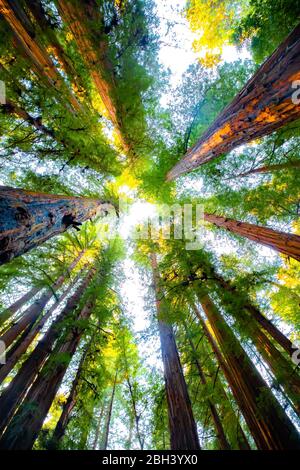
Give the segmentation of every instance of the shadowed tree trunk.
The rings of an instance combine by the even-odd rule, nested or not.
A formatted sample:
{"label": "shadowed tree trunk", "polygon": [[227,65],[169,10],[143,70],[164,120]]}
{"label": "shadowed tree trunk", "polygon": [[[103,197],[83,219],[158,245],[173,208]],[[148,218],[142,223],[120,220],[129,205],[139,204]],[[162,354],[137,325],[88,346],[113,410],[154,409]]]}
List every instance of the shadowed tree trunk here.
{"label": "shadowed tree trunk", "polygon": [[103,446],[100,450],[106,450],[108,445],[109,432],[112,414],[113,405],[114,401],[116,387],[117,379],[117,374],[118,372],[116,370],[113,386],[111,395],[108,407],[106,419],[103,441]]}
{"label": "shadowed tree trunk", "polygon": [[91,345],[91,340],[88,344],[85,350],[82,355],[74,380],[73,379],[71,390],[67,399],[67,400],[63,406],[63,409],[52,436],[52,441],[55,448],[59,447],[59,443],[60,443],[65,434],[66,429],[70,420],[70,416],[73,409],[76,404],[77,400],[78,387],[83,373],[83,367]]}
{"label": "shadowed tree trunk", "polygon": [[167,179],[172,180],[184,173],[189,172],[212,159],[230,151],[239,146],[255,139],[269,134],[292,121],[300,118],[300,106],[297,101],[292,99],[295,89],[292,84],[300,78],[300,24],[263,64],[229,105],[223,111],[214,122],[204,133],[196,144],[188,151],[184,157],[168,174]]}
{"label": "shadowed tree trunk", "polygon": [[262,245],[266,246],[282,254],[300,261],[300,236],[271,229],[272,228],[263,227],[248,223],[238,221],[224,217],[206,213],[204,215],[204,220],[238,235],[242,236]]}
{"label": "shadowed tree trunk", "polygon": [[0,326],[4,323],[11,317],[28,302],[38,293],[40,292],[42,288],[40,287],[33,287],[31,290],[26,293],[15,302],[12,304],[0,314]]}
{"label": "shadowed tree trunk", "polygon": [[71,264],[67,270],[67,272],[61,275],[51,287],[39,298],[31,305],[28,307],[20,319],[12,326],[0,337],[0,341],[4,342],[6,349],[7,349],[24,329],[31,325],[36,321],[43,311],[46,305],[54,294],[56,290],[62,286],[66,279],[68,274],[74,269],[81,259],[83,255],[82,251]]}
{"label": "shadowed tree trunk", "polygon": [[296,161],[290,161],[285,163],[269,165],[253,169],[243,173],[241,173],[234,177],[230,177],[233,178],[239,178],[248,176],[253,174],[270,173],[271,173],[285,169],[296,168],[300,168],[300,161],[298,160]]}
{"label": "shadowed tree trunk", "polygon": [[[208,404],[212,420],[216,433],[219,446],[221,450],[230,450],[230,445],[226,437],[226,435],[222,425],[222,422],[220,418],[216,407],[209,398],[208,400]],[[198,359],[197,351],[189,333],[187,325],[184,320],[183,323],[187,339],[191,348],[193,360],[194,360],[197,368],[201,383],[205,386],[207,382],[205,375]]]}
{"label": "shadowed tree trunk", "polygon": [[82,273],[79,273],[75,278],[69,285],[66,290],[62,293],[58,300],[42,317],[33,327],[31,323],[21,336],[19,340],[13,346],[9,351],[6,357],[6,363],[0,367],[0,383],[4,382],[3,381],[12,370],[22,355],[26,352],[28,348],[36,337],[42,330],[46,323],[51,317],[52,314],[57,307],[59,303],[61,303],[74,287],[80,277]]}
{"label": "shadowed tree trunk", "polygon": [[5,187],[0,187],[0,264],[3,264],[41,244],[48,239],[65,231],[70,227],[78,228],[83,222],[96,216],[107,212],[113,206],[96,199],[62,196],[49,194],[37,193]]}
{"label": "shadowed tree trunk", "polygon": [[[52,356],[47,360],[35,381],[31,387],[19,409],[4,433],[0,441],[0,448],[5,449],[27,450],[31,449],[40,430],[58,390],[70,362],[79,344],[84,328],[76,325],[76,322],[63,342],[56,350],[53,354],[63,355],[69,359],[62,362],[52,361]],[[93,306],[93,301],[89,299],[80,312],[75,321],[79,321],[88,319],[92,312]]]}
{"label": "shadowed tree trunk", "polygon": [[250,414],[246,413],[245,417],[257,445],[261,449],[277,450],[300,448],[300,440],[298,432],[273,395],[271,391],[250,360],[228,325],[222,317],[215,306],[207,295],[198,295],[203,309],[209,321],[211,327],[225,357],[228,367],[232,370],[241,393],[244,397],[244,402],[249,410]]}
{"label": "shadowed tree trunk", "polygon": [[32,384],[40,369],[49,355],[51,354],[57,340],[62,334],[63,321],[71,316],[77,307],[82,296],[94,275],[94,269],[91,269],[85,278],[72,296],[68,300],[65,307],[52,324],[49,330],[37,345],[26,361],[22,365],[19,371],[9,384],[3,391],[0,397],[0,435],[12,417],[15,411],[23,399],[30,385]]}
{"label": "shadowed tree trunk", "polygon": [[153,273],[153,281],[156,299],[157,316],[163,362],[168,409],[171,449],[174,450],[195,450],[200,449],[199,441],[196,424],[194,418],[191,403],[178,352],[172,327],[162,319],[163,308],[162,301],[162,293],[160,287],[160,278],[158,270],[156,257],[154,253],[151,254],[151,262]]}
{"label": "shadowed tree trunk", "polygon": [[67,100],[70,104],[72,109],[78,111],[81,109],[81,105],[76,98],[67,87],[62,76],[58,71],[48,53],[42,44],[39,43],[32,30],[34,30],[29,19],[20,4],[12,0],[0,0],[0,12],[3,16],[11,28],[18,42],[26,56],[30,59],[34,69],[42,80],[44,80],[52,87],[59,92],[59,96],[66,96]]}

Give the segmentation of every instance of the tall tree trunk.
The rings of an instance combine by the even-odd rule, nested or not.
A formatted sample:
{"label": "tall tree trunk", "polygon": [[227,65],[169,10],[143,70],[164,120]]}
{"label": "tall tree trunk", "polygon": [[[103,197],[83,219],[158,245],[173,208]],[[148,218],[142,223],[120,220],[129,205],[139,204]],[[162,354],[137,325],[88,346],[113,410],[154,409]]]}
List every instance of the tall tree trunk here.
{"label": "tall tree trunk", "polygon": [[188,172],[213,159],[259,137],[268,135],[286,124],[300,117],[300,106],[292,101],[294,90],[293,83],[300,78],[300,25],[298,25],[288,37],[259,69],[229,105],[223,111],[214,122],[204,133],[196,144],[187,152],[185,156],[168,174],[168,180],[174,179],[183,173]]}
{"label": "tall tree trunk", "polygon": [[263,227],[248,223],[238,221],[224,217],[206,213],[204,215],[204,220],[238,235],[245,237],[260,244],[268,247],[287,256],[300,261],[300,236],[271,229],[272,228]]}
{"label": "tall tree trunk", "polygon": [[139,426],[140,416],[137,411],[137,407],[136,400],[131,382],[129,377],[128,376],[127,381],[127,382],[131,399],[134,418],[135,421],[136,435],[138,439],[141,451],[142,449],[143,451],[144,444],[144,440],[141,435]]}
{"label": "tall tree trunk", "polygon": [[296,168],[300,168],[300,160],[295,160],[297,161],[290,161],[285,163],[269,165],[264,166],[257,168],[255,168],[246,172],[238,174],[235,178],[239,178],[248,176],[254,174],[268,173],[272,173],[284,169]]}
{"label": "tall tree trunk", "polygon": [[81,105],[76,98],[67,87],[61,74],[59,73],[49,55],[43,45],[39,43],[34,34],[32,34],[32,27],[29,19],[20,4],[11,0],[0,0],[0,12],[3,16],[11,28],[17,40],[26,56],[29,58],[40,78],[52,87],[59,92],[59,96],[65,95],[73,110],[78,111],[81,109]]}
{"label": "tall tree trunk", "polygon": [[[300,448],[300,438],[298,432],[273,395],[266,383],[260,375],[231,330],[220,314],[208,295],[199,295],[199,299],[213,331],[229,366],[235,375],[236,381],[240,388],[240,393],[244,395],[245,402],[252,415],[251,418],[256,425],[255,432],[252,423],[248,422],[249,428],[253,431],[253,436],[259,448],[268,450],[291,449]],[[267,407],[264,405],[268,403]]]}
{"label": "tall tree trunk", "polygon": [[5,187],[0,187],[0,264],[3,264],[41,244],[48,239],[67,230],[70,226],[78,228],[83,222],[94,217],[98,214],[106,214],[111,205],[96,199],[52,195],[40,193],[35,193],[27,191]]}
{"label": "tall tree trunk", "polygon": [[70,416],[72,411],[76,404],[77,400],[78,388],[83,372],[83,367],[88,353],[90,349],[91,340],[87,345],[83,353],[74,379],[72,385],[71,390],[67,399],[67,400],[63,406],[63,409],[52,436],[52,441],[55,448],[59,447],[59,443],[60,443],[65,434],[66,429],[70,420]]}
{"label": "tall tree trunk", "polygon": [[103,446],[101,450],[107,450],[109,434],[110,425],[111,421],[113,405],[116,387],[118,370],[117,372],[116,370],[113,386],[108,408],[107,413],[106,422],[104,431]]}
{"label": "tall tree trunk", "polygon": [[[19,409],[8,426],[0,441],[0,448],[5,449],[10,449],[27,450],[31,449],[41,428],[62,381],[69,364],[79,344],[84,328],[76,325],[72,327],[71,332],[67,335],[63,342],[54,353],[66,355],[69,359],[62,362],[52,362],[52,355],[44,365],[35,381],[31,387]],[[88,319],[92,312],[93,306],[93,302],[90,298],[84,306],[75,320],[79,321]]]}
{"label": "tall tree trunk", "polygon": [[[295,350],[293,343],[273,324],[273,323],[261,313],[259,309],[249,301],[247,300],[241,303],[241,308],[243,308],[249,312],[257,322],[291,357]],[[222,288],[235,297],[237,291],[236,287],[227,281],[221,276],[214,272],[213,276],[216,281],[220,286]]]}
{"label": "tall tree trunk", "polygon": [[[224,450],[228,450],[231,448],[222,425],[222,422],[219,415],[216,407],[208,397],[208,404],[212,420],[216,433],[220,449]],[[202,385],[206,386],[207,382],[206,378],[199,361],[197,352],[188,329],[187,325],[185,321],[183,321],[183,324],[185,331],[192,353],[192,357],[195,362]]]}
{"label": "tall tree trunk", "polygon": [[68,300],[65,307],[53,323],[48,331],[37,345],[26,361],[22,365],[19,371],[9,384],[3,391],[0,397],[0,436],[27,392],[28,388],[33,382],[43,364],[51,353],[56,342],[62,333],[62,329],[64,320],[72,315],[74,311],[77,307],[83,294],[88,286],[94,274],[94,270],[91,269],[73,295]]}
{"label": "tall tree trunk", "polygon": [[69,28],[76,42],[78,49],[90,72],[96,88],[107,111],[109,118],[114,125],[122,146],[126,152],[129,152],[130,147],[122,135],[122,123],[118,115],[114,100],[116,96],[116,85],[113,71],[113,67],[108,58],[107,42],[104,38],[104,32],[99,31],[99,27],[103,22],[96,0],[88,0],[84,5],[80,2],[73,3],[65,0],[57,0],[58,9],[62,19]]}
{"label": "tall tree trunk", "polygon": [[102,420],[104,412],[105,406],[105,399],[103,399],[103,401],[101,405],[99,418],[98,419],[94,440],[92,446],[92,450],[96,450],[99,442],[101,428]]}
{"label": "tall tree trunk", "polygon": [[2,325],[12,316],[28,302],[38,293],[40,292],[42,288],[40,287],[34,287],[29,291],[27,292],[15,302],[5,309],[0,315],[0,325]]}
{"label": "tall tree trunk", "polygon": [[[252,434],[257,432],[256,422],[253,416],[251,411],[247,405],[241,392],[239,385],[236,380],[233,372],[225,361],[225,360],[218,346],[208,328],[205,322],[201,316],[199,310],[193,302],[192,306],[195,313],[202,327],[204,333],[214,353],[217,360],[233,394],[235,400],[243,414],[250,430],[251,430]],[[244,433],[238,436],[240,444],[240,450],[247,450],[251,449],[247,447],[247,442],[245,439],[246,446],[243,439]]]}
{"label": "tall tree trunk", "polygon": [[77,282],[81,274],[79,273],[59,298],[54,304],[42,317],[33,327],[31,322],[28,327],[21,336],[18,340],[9,351],[6,357],[6,363],[0,366],[0,385],[17,363],[21,356],[25,353],[36,337],[42,330],[48,320],[51,316],[53,312],[57,307],[59,303],[61,303],[70,292],[74,286]]}
{"label": "tall tree trunk", "polygon": [[165,382],[167,398],[171,448],[173,450],[195,450],[200,449],[199,439],[196,425],[193,414],[191,403],[180,360],[172,327],[161,318],[163,311],[161,300],[162,294],[160,287],[160,278],[158,270],[156,255],[152,252],[151,257],[151,262],[153,273],[153,281],[156,299],[157,316],[161,347],[162,357],[164,368]]}
{"label": "tall tree trunk", "polygon": [[48,288],[47,291],[31,305],[28,307],[18,322],[17,322],[2,335],[0,339],[5,345],[6,349],[12,344],[21,332],[31,324],[31,325],[36,321],[43,311],[46,305],[49,301],[55,292],[62,286],[66,279],[68,273],[69,273],[74,269],[81,259],[83,255],[82,251],[71,264],[67,270],[67,272],[61,275],[52,286],[49,290]]}

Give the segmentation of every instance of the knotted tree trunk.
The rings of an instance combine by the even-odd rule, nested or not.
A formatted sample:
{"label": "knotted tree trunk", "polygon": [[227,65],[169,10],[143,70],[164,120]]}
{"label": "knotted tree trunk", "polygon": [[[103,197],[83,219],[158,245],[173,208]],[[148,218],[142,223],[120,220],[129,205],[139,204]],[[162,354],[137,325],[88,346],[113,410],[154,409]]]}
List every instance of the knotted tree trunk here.
{"label": "knotted tree trunk", "polygon": [[255,139],[269,134],[290,122],[300,118],[300,106],[297,100],[293,100],[293,94],[295,90],[293,83],[300,78],[300,24],[288,37],[259,69],[229,105],[222,112],[194,146],[189,150],[185,156],[168,174],[167,179],[172,180],[184,173],[189,172],[212,159],[230,151],[239,146]]}
{"label": "knotted tree trunk", "polygon": [[41,244],[52,237],[65,231],[70,227],[78,228],[83,222],[94,217],[98,214],[106,214],[108,210],[113,207],[109,204],[96,199],[62,196],[32,192],[5,187],[0,187],[0,264],[3,264]]}

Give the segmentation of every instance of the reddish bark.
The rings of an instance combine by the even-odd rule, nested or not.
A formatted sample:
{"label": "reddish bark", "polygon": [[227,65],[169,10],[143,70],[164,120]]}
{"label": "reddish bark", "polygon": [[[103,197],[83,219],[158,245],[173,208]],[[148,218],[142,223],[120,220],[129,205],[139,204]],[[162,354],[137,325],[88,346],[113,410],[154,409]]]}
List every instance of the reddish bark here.
{"label": "reddish bark", "polygon": [[94,217],[99,214],[106,214],[111,205],[96,199],[64,196],[60,196],[49,194],[37,193],[5,187],[0,187],[0,264],[3,264],[39,245],[50,238],[65,231],[70,227],[78,228],[83,222]]}
{"label": "reddish bark", "polygon": [[70,265],[66,272],[61,275],[51,287],[50,289],[47,289],[45,293],[26,309],[19,321],[18,321],[1,336],[0,339],[5,344],[6,350],[24,329],[35,322],[41,314],[46,305],[49,301],[57,289],[61,287],[65,281],[68,273],[72,271],[80,261],[83,255],[83,252],[80,252],[76,258]]}
{"label": "reddish bark", "polygon": [[31,61],[38,74],[43,80],[46,79],[47,83],[56,90],[60,92],[64,91],[64,93],[74,110],[79,111],[81,107],[75,96],[69,91],[61,76],[43,45],[39,43],[35,36],[30,29],[30,21],[19,3],[11,0],[0,0],[0,12],[3,16],[11,28],[17,40],[25,54]]}
{"label": "reddish bark", "polygon": [[273,229],[235,220],[212,214],[204,213],[204,220],[238,235],[245,237],[251,240],[275,250],[276,251],[294,259],[300,262],[300,236],[293,234],[278,231]]}
{"label": "reddish bark", "polygon": [[299,160],[297,161],[290,161],[285,163],[269,165],[264,166],[257,168],[255,168],[246,172],[238,174],[235,178],[239,178],[248,176],[254,174],[267,173],[271,173],[285,169],[298,168],[300,168],[300,162]]}
{"label": "reddish bark", "polygon": [[40,287],[33,287],[31,290],[26,293],[15,302],[12,304],[0,314],[0,325],[1,325],[11,317],[37,294],[41,289]]}
{"label": "reddish bark", "polygon": [[[250,360],[228,325],[226,323],[209,297],[205,296],[198,296],[203,309],[209,321],[210,325],[219,344],[228,366],[232,371],[236,384],[240,389],[240,393],[243,397],[243,406],[247,411],[244,416],[251,431],[257,445],[260,449],[279,450],[300,448],[300,440],[298,432],[273,395],[271,391]],[[260,403],[262,399],[264,403],[268,403],[268,407]]]}
{"label": "reddish bark", "polygon": [[[38,434],[41,428],[62,381],[69,364],[79,344],[83,331],[83,327],[78,327],[75,325],[59,347],[55,353],[68,355],[69,359],[62,362],[52,363],[51,356],[45,364],[40,373],[28,392],[24,401],[6,430],[0,441],[0,448],[11,450],[27,450],[31,449]],[[92,312],[93,306],[93,302],[89,299],[77,317],[77,321],[88,319]]]}
{"label": "reddish bark", "polygon": [[48,331],[40,341],[26,361],[22,365],[20,369],[8,386],[3,391],[0,397],[0,435],[9,422],[17,408],[23,399],[29,387],[33,382],[43,364],[52,351],[56,341],[60,337],[62,324],[63,320],[73,314],[80,301],[82,295],[88,286],[94,274],[94,268],[88,274],[72,296],[68,300],[65,307],[53,323]]}
{"label": "reddish bark", "polygon": [[239,146],[255,139],[269,134],[292,121],[300,118],[300,105],[293,102],[292,96],[295,91],[292,83],[300,79],[300,24],[278,48],[262,65],[234,99],[222,112],[194,146],[188,151],[184,157],[168,174],[167,179],[171,180],[176,178],[181,174],[192,170],[222,154],[227,153]]}
{"label": "reddish bark", "polygon": [[199,441],[196,424],[194,418],[191,403],[180,360],[174,335],[172,327],[161,318],[162,314],[162,307],[161,303],[162,293],[160,287],[160,278],[158,270],[156,256],[152,253],[151,260],[153,275],[153,280],[156,298],[157,315],[160,338],[162,357],[164,368],[165,382],[167,398],[171,448],[173,450],[195,450],[200,449]]}

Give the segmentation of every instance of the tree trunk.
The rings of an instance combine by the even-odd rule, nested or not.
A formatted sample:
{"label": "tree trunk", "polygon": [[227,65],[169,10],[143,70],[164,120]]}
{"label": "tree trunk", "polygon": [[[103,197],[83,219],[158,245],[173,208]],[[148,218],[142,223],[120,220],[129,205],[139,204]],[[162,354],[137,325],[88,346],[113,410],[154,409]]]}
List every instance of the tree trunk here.
{"label": "tree trunk", "polygon": [[96,450],[99,442],[100,433],[101,429],[102,420],[104,412],[105,404],[105,398],[101,406],[100,413],[98,420],[96,429],[95,436],[92,446],[92,450]]}
{"label": "tree trunk", "polygon": [[77,372],[72,384],[71,390],[67,399],[67,400],[63,406],[63,410],[54,430],[52,438],[53,443],[55,448],[59,447],[59,444],[65,434],[66,429],[70,420],[70,416],[73,409],[76,404],[77,400],[78,386],[80,382],[83,372],[83,367],[88,353],[90,348],[91,340],[87,346],[82,356],[78,367]]}
{"label": "tree trunk", "polygon": [[114,399],[116,387],[117,375],[117,371],[116,371],[113,385],[112,392],[108,408],[108,410],[105,427],[104,434],[103,442],[103,446],[101,450],[107,450],[109,433],[110,426],[112,413]]}
{"label": "tree trunk", "polygon": [[79,262],[83,255],[82,251],[71,264],[67,270],[67,273],[62,274],[56,281],[52,286],[51,289],[49,289],[39,298],[31,305],[25,311],[19,321],[18,321],[1,336],[0,339],[5,344],[6,350],[13,342],[18,336],[28,325],[32,324],[36,321],[43,311],[46,305],[49,301],[57,289],[58,289],[62,286],[66,279],[67,274],[72,271]]}
{"label": "tree trunk", "polygon": [[28,302],[39,292],[40,292],[42,288],[40,287],[33,287],[33,288],[21,297],[15,302],[12,304],[0,314],[0,325],[2,325],[12,316]]}
{"label": "tree trunk", "polygon": [[107,42],[103,38],[103,32],[99,31],[99,27],[103,21],[100,15],[99,8],[95,0],[88,0],[84,5],[80,2],[73,3],[65,0],[57,0],[58,9],[62,19],[70,30],[76,42],[79,51],[90,73],[96,88],[107,111],[108,116],[115,128],[123,148],[126,152],[130,152],[130,146],[124,140],[122,133],[122,123],[118,115],[114,100],[116,96],[116,85],[113,71],[113,67],[108,58]]}
{"label": "tree trunk", "polygon": [[[262,328],[287,352],[291,357],[295,350],[294,345],[269,319],[264,316],[256,306],[251,304],[249,300],[241,304],[241,307],[248,311]],[[230,283],[216,273],[214,273],[214,278],[221,287],[232,295],[235,296],[237,292],[235,286],[230,284]]]}
{"label": "tree trunk", "polygon": [[300,118],[300,105],[293,102],[293,94],[295,90],[293,83],[300,78],[300,26],[297,26],[288,37],[259,69],[229,105],[223,111],[214,122],[204,133],[196,144],[188,151],[184,157],[168,174],[168,180],[174,179],[183,173],[188,172],[215,158],[257,138],[270,134],[286,124]]}
{"label": "tree trunk", "polygon": [[9,384],[3,391],[0,397],[0,436],[5,427],[9,422],[15,411],[23,399],[29,387],[33,382],[43,364],[52,351],[56,341],[60,336],[64,320],[72,315],[74,311],[77,307],[82,295],[88,286],[94,274],[94,269],[91,269],[74,294],[68,300],[65,307],[53,323],[48,331],[40,341],[26,361],[22,365],[19,371]]}
{"label": "tree trunk", "polygon": [[248,223],[238,221],[224,217],[206,213],[204,215],[204,220],[238,235],[245,237],[255,242],[268,247],[287,256],[300,261],[300,236],[271,229],[272,228],[263,227]]}
{"label": "tree trunk", "polygon": [[[230,450],[230,445],[226,437],[226,435],[222,425],[222,422],[220,418],[216,407],[209,398],[208,400],[208,404],[212,420],[216,433],[219,446],[221,450]],[[191,348],[193,360],[194,360],[197,368],[201,383],[205,386],[207,383],[206,378],[199,361],[196,349],[192,340],[185,321],[183,321],[183,324],[187,338]]]}
{"label": "tree trunk", "polygon": [[[0,448],[4,449],[27,450],[31,449],[41,428],[62,381],[69,364],[78,346],[84,329],[75,325],[55,353],[68,356],[68,360],[65,360],[61,363],[52,362],[52,356],[49,357],[32,386],[27,394],[25,399],[6,430],[0,441]],[[92,313],[93,305],[93,301],[88,300],[78,316],[76,321],[87,320]]]}
{"label": "tree trunk", "polygon": [[127,379],[127,382],[129,390],[132,403],[132,406],[135,423],[136,431],[136,435],[138,439],[141,451],[142,450],[143,450],[144,443],[144,439],[142,437],[140,432],[139,425],[140,415],[138,415],[137,410],[137,406],[136,401],[133,390],[130,380],[129,376]]}
{"label": "tree trunk", "polygon": [[41,244],[52,237],[65,231],[70,227],[78,228],[83,222],[96,216],[97,214],[106,213],[113,206],[95,199],[64,196],[59,196],[32,192],[5,187],[0,187],[0,264],[3,264]]}
{"label": "tree trunk", "polygon": [[65,291],[60,297],[58,301],[48,310],[36,324],[32,328],[32,324],[29,324],[28,328],[24,332],[24,333],[13,347],[9,351],[6,358],[6,363],[0,366],[0,385],[3,381],[12,370],[22,355],[26,352],[28,348],[32,343],[35,338],[42,330],[48,320],[51,316],[53,312],[57,307],[59,303],[61,303],[70,292],[80,277],[81,273],[79,273],[73,281],[69,285]]}
{"label": "tree trunk", "polygon": [[153,252],[151,256],[151,261],[153,273],[153,281],[156,298],[157,315],[160,338],[162,357],[163,362],[168,408],[171,448],[173,450],[196,450],[200,449],[199,441],[196,424],[194,418],[191,404],[176,344],[172,326],[168,324],[161,318],[162,312],[162,305],[161,301],[162,293],[160,287],[160,277],[158,271],[156,256]]}
{"label": "tree trunk", "polygon": [[248,357],[231,330],[220,314],[215,306],[207,295],[198,297],[203,309],[209,321],[211,327],[225,357],[228,365],[234,373],[236,382],[240,388],[240,392],[244,397],[244,401],[251,414],[246,414],[245,418],[252,432],[257,446],[261,449],[270,450],[291,449],[300,448],[300,440],[298,432],[275,398],[265,382],[256,369]]}
{"label": "tree trunk", "polygon": [[248,176],[254,174],[268,173],[272,173],[284,169],[296,168],[300,168],[300,161],[298,160],[296,161],[290,161],[285,163],[269,165],[253,169],[243,173],[238,174],[235,178],[239,178]]}
{"label": "tree trunk", "polygon": [[70,104],[72,109],[76,111],[80,111],[81,107],[80,103],[67,87],[64,81],[43,45],[40,44],[32,31],[33,28],[29,19],[19,3],[12,0],[0,0],[0,12],[3,16],[11,28],[17,40],[25,54],[29,58],[32,63],[34,68],[41,79],[46,81],[52,87],[59,92],[59,96],[67,96],[67,99]]}

